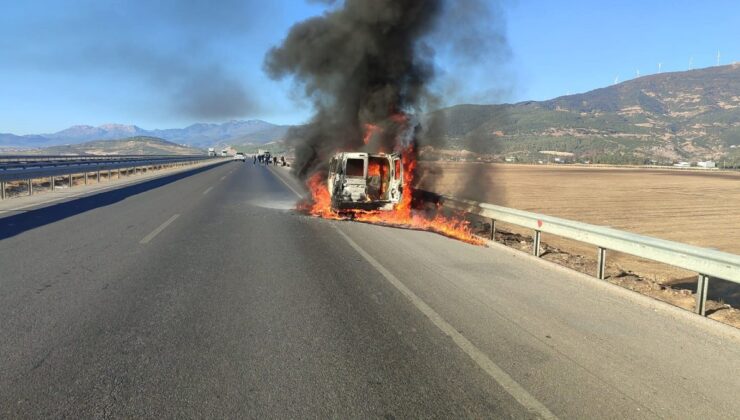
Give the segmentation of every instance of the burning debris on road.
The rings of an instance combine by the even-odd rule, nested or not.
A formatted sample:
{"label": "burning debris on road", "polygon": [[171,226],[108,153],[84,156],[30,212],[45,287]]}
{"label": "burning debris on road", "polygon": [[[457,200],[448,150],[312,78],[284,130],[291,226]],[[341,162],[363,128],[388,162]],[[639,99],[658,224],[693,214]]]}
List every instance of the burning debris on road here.
{"label": "burning debris on road", "polygon": [[[306,181],[312,196],[298,205],[299,210],[314,216],[332,219],[344,219],[410,229],[431,231],[472,244],[483,245],[485,241],[473,233],[468,221],[461,217],[447,217],[435,208],[432,212],[420,206],[414,209],[413,190],[412,184],[416,168],[416,155],[413,144],[404,148],[401,154],[391,154],[369,155],[365,153],[341,153],[334,157],[330,163],[329,176],[318,170]],[[348,185],[346,175],[354,175],[356,189],[352,190],[349,196],[339,197],[340,192]],[[347,165],[348,161],[358,161],[358,168],[352,169]],[[383,161],[387,162],[388,172],[383,176]],[[394,190],[398,195],[397,200],[390,197]],[[355,190],[358,196],[353,197]],[[377,187],[376,193],[371,191]]]}
{"label": "burning debris on road", "polygon": [[[423,40],[435,26],[444,10],[456,7],[443,0],[345,0],[343,4],[318,17],[296,24],[280,46],[272,49],[266,57],[265,68],[273,78],[291,76],[304,87],[306,96],[313,101],[316,111],[313,121],[291,135],[296,151],[295,174],[306,180],[312,195],[311,200],[298,206],[311,215],[329,218],[348,218],[358,221],[432,231],[480,245],[482,240],[474,235],[463,218],[449,217],[412,206],[413,183],[416,173],[418,135],[422,128],[413,115],[421,115],[423,106],[435,101],[427,86],[433,75],[433,51]],[[362,161],[363,167],[354,168],[354,179],[348,180],[346,161],[351,156]],[[383,175],[380,164],[394,154],[400,157],[397,170],[392,156]],[[341,174],[336,167],[337,159],[342,159]],[[337,188],[337,181],[354,185]]]}

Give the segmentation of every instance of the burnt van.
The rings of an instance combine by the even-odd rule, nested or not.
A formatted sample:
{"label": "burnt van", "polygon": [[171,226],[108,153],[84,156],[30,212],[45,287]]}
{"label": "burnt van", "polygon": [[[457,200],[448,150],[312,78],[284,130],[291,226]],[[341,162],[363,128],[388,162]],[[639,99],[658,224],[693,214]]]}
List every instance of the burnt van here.
{"label": "burnt van", "polygon": [[400,154],[339,153],[332,157],[329,164],[328,187],[331,198],[332,208],[339,211],[355,209],[370,210],[393,210],[396,204],[400,202],[403,188],[403,168]]}

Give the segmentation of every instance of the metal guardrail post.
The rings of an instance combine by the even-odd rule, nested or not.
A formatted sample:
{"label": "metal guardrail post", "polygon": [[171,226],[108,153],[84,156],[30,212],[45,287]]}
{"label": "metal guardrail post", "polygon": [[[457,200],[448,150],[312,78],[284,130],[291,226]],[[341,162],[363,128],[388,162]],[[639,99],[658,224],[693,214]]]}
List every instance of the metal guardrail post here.
{"label": "metal guardrail post", "polygon": [[596,277],[601,280],[605,279],[606,256],[606,249],[601,247],[598,248],[597,270]]}
{"label": "metal guardrail post", "polygon": [[493,223],[494,219],[534,230],[532,254],[540,257],[541,236],[542,232],[580,241],[596,246],[599,250],[597,270],[597,278],[605,279],[606,257],[606,249],[632,255],[671,265],[699,273],[696,292],[696,300],[694,312],[702,316],[706,316],[706,304],[708,296],[708,285],[710,277],[721,279],[740,284],[740,256],[715,250],[636,234],[609,228],[517,210],[491,204],[443,196],[445,207],[463,211],[490,219]]}
{"label": "metal guardrail post", "polygon": [[109,169],[108,172],[108,181],[112,180],[111,179],[111,169]]}
{"label": "metal guardrail post", "polygon": [[6,187],[5,182],[0,182],[0,199],[4,200],[6,197]]}
{"label": "metal guardrail post", "polygon": [[88,183],[88,174],[86,171],[84,174],[84,184],[87,185]]}
{"label": "metal guardrail post", "polygon": [[699,274],[698,278],[696,296],[695,312],[702,316],[706,316],[706,304],[708,288],[709,278],[707,275]]}
{"label": "metal guardrail post", "polygon": [[72,188],[73,186],[73,175],[70,173],[68,176],[68,184],[69,188]]}
{"label": "metal guardrail post", "polygon": [[96,174],[96,182],[99,183],[100,183],[100,170],[98,170]]}
{"label": "metal guardrail post", "polygon": [[50,176],[50,187],[52,191],[55,191],[55,178],[54,176]]}
{"label": "metal guardrail post", "polygon": [[33,195],[33,186],[32,179],[28,179],[27,184],[28,182],[28,186],[29,196],[32,195]]}
{"label": "metal guardrail post", "polygon": [[491,220],[490,239],[490,240],[495,241],[496,226],[496,222],[495,219],[489,219]]}

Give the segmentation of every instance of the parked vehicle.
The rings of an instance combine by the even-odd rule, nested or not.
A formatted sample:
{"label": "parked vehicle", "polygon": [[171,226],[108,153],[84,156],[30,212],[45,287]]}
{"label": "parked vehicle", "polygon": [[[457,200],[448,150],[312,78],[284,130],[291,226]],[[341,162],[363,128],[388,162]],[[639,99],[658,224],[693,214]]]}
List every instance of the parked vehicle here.
{"label": "parked vehicle", "polygon": [[233,160],[240,160],[244,162],[246,162],[246,156],[245,154],[241,152],[237,152],[233,157]]}
{"label": "parked vehicle", "polygon": [[400,154],[339,153],[330,160],[329,171],[327,182],[330,195],[332,208],[336,210],[351,209],[378,210],[393,210],[396,204],[400,202],[403,188],[403,171]]}

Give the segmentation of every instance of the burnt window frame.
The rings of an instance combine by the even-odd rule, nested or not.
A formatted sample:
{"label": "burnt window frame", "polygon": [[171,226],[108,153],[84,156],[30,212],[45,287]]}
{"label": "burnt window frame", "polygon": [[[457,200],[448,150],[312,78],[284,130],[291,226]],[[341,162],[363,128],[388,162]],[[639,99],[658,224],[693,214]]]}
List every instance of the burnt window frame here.
{"label": "burnt window frame", "polygon": [[[344,171],[344,176],[350,178],[365,178],[366,169],[365,164],[366,160],[362,158],[348,158],[345,160]],[[362,168],[358,176],[350,172],[350,161],[359,161],[360,163],[359,167]],[[355,169],[357,168],[352,168]]]}

